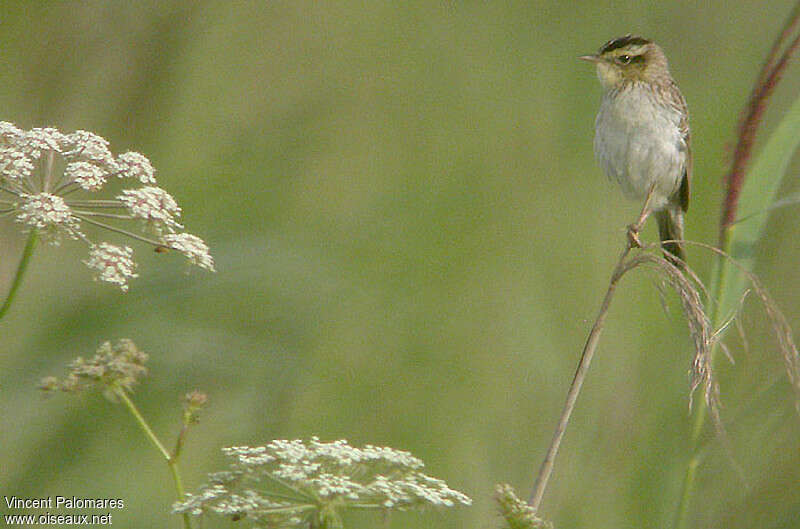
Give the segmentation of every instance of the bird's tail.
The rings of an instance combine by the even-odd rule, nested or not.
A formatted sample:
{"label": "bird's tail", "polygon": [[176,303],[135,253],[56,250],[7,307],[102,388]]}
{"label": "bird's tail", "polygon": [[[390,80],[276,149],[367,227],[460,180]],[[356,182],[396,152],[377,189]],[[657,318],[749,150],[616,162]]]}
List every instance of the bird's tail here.
{"label": "bird's tail", "polygon": [[683,239],[684,229],[684,212],[680,205],[674,204],[670,204],[664,209],[655,213],[658,225],[660,238],[663,249],[678,259],[676,262],[681,268],[686,261],[685,251],[682,243],[673,241]]}

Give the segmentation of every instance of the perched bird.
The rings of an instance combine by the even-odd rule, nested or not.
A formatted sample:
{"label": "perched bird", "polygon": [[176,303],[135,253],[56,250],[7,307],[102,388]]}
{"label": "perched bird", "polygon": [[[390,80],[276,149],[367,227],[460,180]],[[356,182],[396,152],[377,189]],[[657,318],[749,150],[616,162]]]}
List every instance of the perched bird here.
{"label": "perched bird", "polygon": [[596,54],[581,56],[580,59],[594,63],[604,93],[595,124],[594,154],[607,175],[619,183],[625,194],[635,199],[643,200],[650,194],[649,209],[643,214],[653,213],[657,220],[662,247],[682,263],[686,261],[682,243],[671,241],[683,239],[685,214],[688,209],[692,163],[687,105],[684,98],[670,74],[666,57],[662,49],[652,41],[638,36],[627,35],[607,41]]}

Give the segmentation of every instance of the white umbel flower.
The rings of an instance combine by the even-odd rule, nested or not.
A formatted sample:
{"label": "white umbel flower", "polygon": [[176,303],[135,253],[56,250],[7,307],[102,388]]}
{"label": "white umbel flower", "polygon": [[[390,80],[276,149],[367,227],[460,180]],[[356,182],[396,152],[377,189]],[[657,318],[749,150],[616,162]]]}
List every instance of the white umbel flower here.
{"label": "white umbel flower", "polygon": [[180,252],[193,264],[210,271],[215,271],[214,262],[208,247],[203,240],[196,236],[188,233],[181,233],[177,234],[168,234],[164,236],[164,241],[166,245]]}
{"label": "white umbel flower", "polygon": [[23,136],[24,132],[13,124],[9,122],[4,121],[0,121],[0,138],[4,141],[15,141],[22,136]]}
{"label": "white umbel flower", "polygon": [[136,265],[132,258],[133,254],[133,250],[127,246],[116,246],[104,242],[90,247],[89,259],[85,261],[86,265],[95,272],[96,279],[118,285],[122,291],[128,291],[128,279],[139,277],[135,272]]}
{"label": "white umbel flower", "polygon": [[83,235],[79,230],[80,226],[79,220],[73,216],[71,209],[62,197],[48,193],[40,193],[31,195],[21,195],[22,202],[15,220],[19,222],[48,234],[56,245],[60,241],[58,234],[65,234],[72,238],[77,238]]}
{"label": "white umbel flower", "polygon": [[133,217],[143,219],[152,225],[159,231],[165,229],[170,230],[183,227],[174,219],[181,214],[181,209],[171,195],[161,188],[153,186],[147,186],[139,189],[124,190],[117,198],[130,212]]}
{"label": "white umbel flower", "polygon": [[209,512],[238,519],[245,516],[259,526],[278,527],[300,527],[313,526],[324,516],[339,516],[337,511],[349,508],[408,509],[470,505],[472,500],[464,494],[449,487],[445,482],[422,473],[423,463],[409,453],[387,447],[353,447],[345,440],[323,442],[315,437],[310,440],[275,440],[264,446],[251,447],[239,446],[222,449],[232,461],[228,469],[210,475],[208,484],[196,494],[190,494],[173,506],[173,512],[199,515]]}
{"label": "white umbel flower", "polygon": [[114,165],[114,158],[109,148],[109,142],[100,136],[91,132],[82,130],[78,130],[66,136],[66,142],[70,149],[63,154],[68,160],[81,161],[79,160],[88,161],[107,166],[110,170]]}
{"label": "white umbel flower", "polygon": [[46,151],[61,152],[61,147],[65,142],[65,137],[59,130],[52,128],[35,128],[28,131],[21,136],[22,141],[21,143],[22,151],[34,159],[38,159]]}
{"label": "white umbel flower", "polygon": [[26,154],[16,149],[7,147],[0,149],[0,173],[2,177],[16,184],[29,177],[34,169],[34,165]]}
{"label": "white umbel flower", "polygon": [[134,178],[145,184],[155,184],[155,169],[147,158],[143,155],[137,152],[127,152],[120,155],[117,159],[117,165],[119,172],[118,176],[122,178]]}
{"label": "white umbel flower", "polygon": [[78,184],[82,188],[88,191],[98,191],[106,182],[107,176],[107,172],[103,169],[95,165],[88,162],[73,162],[68,164],[65,169],[65,176]]}
{"label": "white umbel flower", "polygon": [[[53,128],[36,128],[25,131],[8,122],[0,121],[0,222],[4,217],[14,219],[29,231],[34,231],[50,244],[59,244],[64,235],[85,242],[89,248],[89,258],[84,261],[95,273],[96,279],[117,285],[127,291],[129,279],[137,277],[131,248],[97,240],[95,232],[103,231],[149,244],[157,250],[172,249],[182,253],[192,264],[214,272],[214,261],[205,242],[196,235],[176,232],[184,227],[177,220],[181,214],[181,208],[172,196],[162,188],[155,186],[155,169],[145,155],[135,152],[126,152],[116,157],[111,152],[108,141],[93,132],[81,130],[65,134]],[[125,188],[108,198],[98,197],[111,180],[124,186],[132,182],[146,185],[133,189]]]}

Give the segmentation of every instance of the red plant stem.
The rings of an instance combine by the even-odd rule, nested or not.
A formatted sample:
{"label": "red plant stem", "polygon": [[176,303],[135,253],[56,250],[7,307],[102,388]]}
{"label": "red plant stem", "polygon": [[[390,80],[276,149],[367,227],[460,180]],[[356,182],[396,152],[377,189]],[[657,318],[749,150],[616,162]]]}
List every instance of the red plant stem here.
{"label": "red plant stem", "polygon": [[766,102],[773,92],[786,68],[791,57],[800,45],[800,35],[796,36],[793,41],[789,44],[776,62],[775,59],[781,46],[795,29],[800,21],[800,2],[798,2],[779,36],[776,40],[760,73],[752,92],[745,116],[741,123],[739,135],[730,170],[725,179],[726,189],[719,234],[720,247],[725,247],[728,227],[735,221],[739,198],[744,181],[745,169],[750,158],[757,130],[766,109]]}
{"label": "red plant stem", "polygon": [[771,70],[773,66],[779,50],[782,44],[788,40],[800,21],[800,1],[795,6],[784,24],[784,26],[776,39],[754,84],[754,87],[761,86]]}

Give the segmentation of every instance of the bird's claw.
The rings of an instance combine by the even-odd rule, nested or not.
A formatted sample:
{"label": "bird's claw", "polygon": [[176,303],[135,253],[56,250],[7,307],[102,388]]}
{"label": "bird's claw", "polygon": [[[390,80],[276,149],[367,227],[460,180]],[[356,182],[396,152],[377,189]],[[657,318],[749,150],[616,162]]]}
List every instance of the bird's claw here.
{"label": "bird's claw", "polygon": [[640,226],[633,224],[629,224],[627,230],[627,236],[629,244],[631,248],[642,248],[642,244],[639,236]]}

